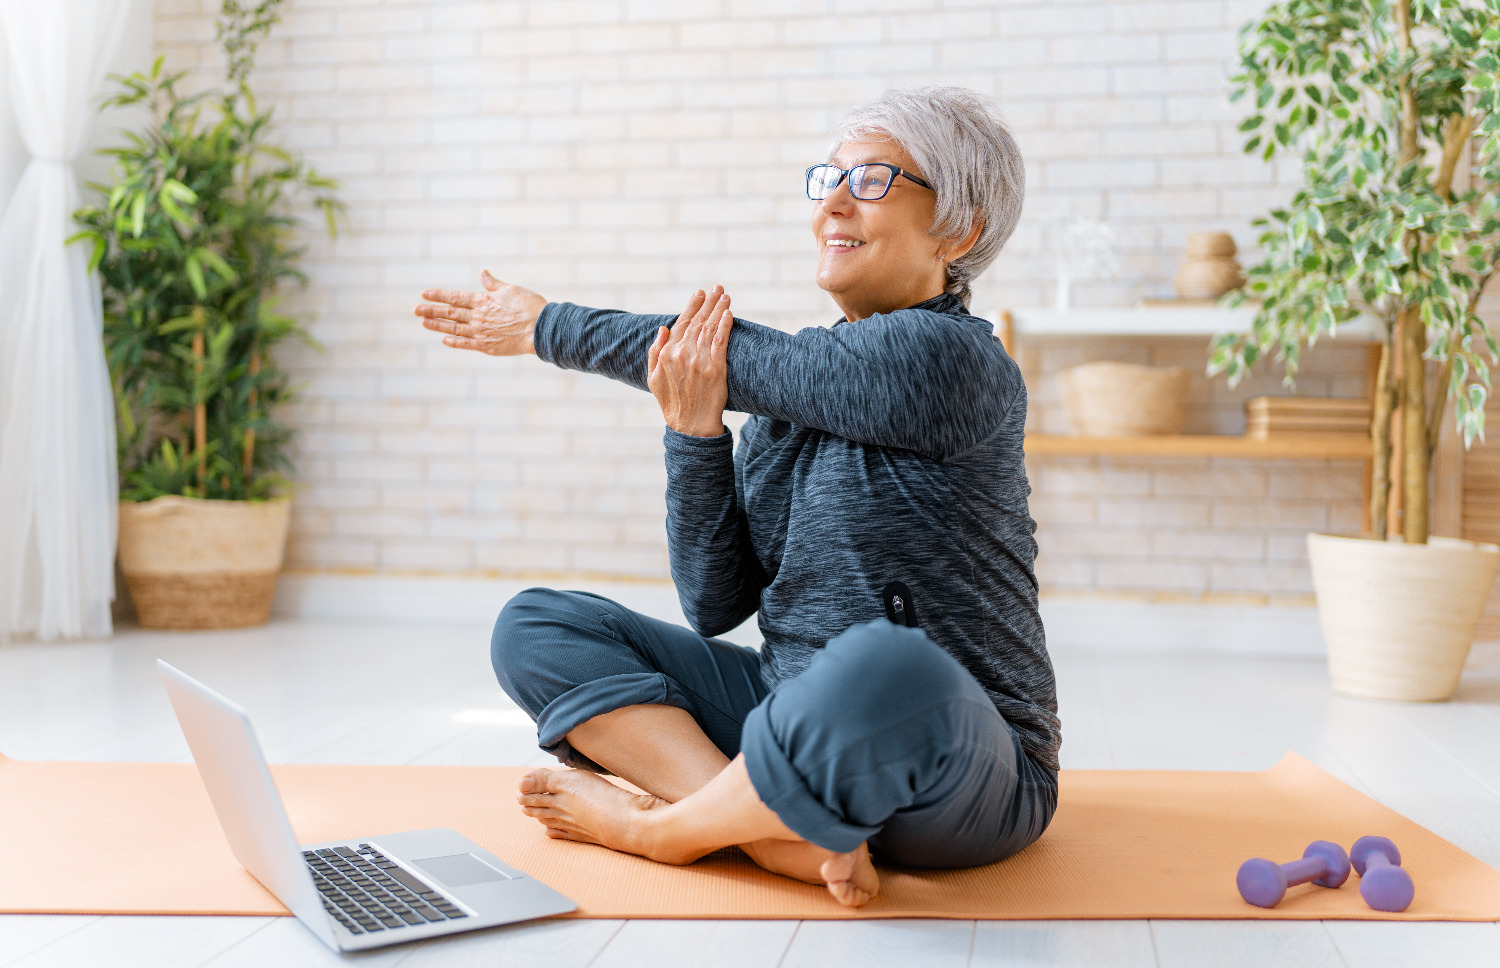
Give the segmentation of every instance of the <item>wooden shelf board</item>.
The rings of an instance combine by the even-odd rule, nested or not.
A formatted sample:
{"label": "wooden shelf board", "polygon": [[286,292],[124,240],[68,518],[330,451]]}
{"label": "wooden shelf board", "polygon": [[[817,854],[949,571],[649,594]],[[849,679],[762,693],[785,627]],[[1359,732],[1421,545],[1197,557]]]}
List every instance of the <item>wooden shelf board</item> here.
{"label": "wooden shelf board", "polygon": [[[1082,308],[1064,311],[1019,307],[999,310],[989,317],[998,320],[1008,311],[1014,333],[1025,336],[1153,336],[1208,337],[1229,332],[1249,331],[1256,313],[1256,308],[1246,306],[1230,309],[1190,303],[1177,306],[1157,305],[1133,308]],[[1338,326],[1336,335],[1321,338],[1345,342],[1380,342],[1384,335],[1383,326],[1376,320],[1362,316]]]}
{"label": "wooden shelf board", "polygon": [[1265,438],[1225,435],[1170,435],[1115,437],[1091,437],[1064,435],[1027,434],[1024,448],[1029,456],[1155,456],[1216,457],[1258,459],[1311,459],[1366,460],[1372,456],[1372,444],[1368,437],[1355,434],[1299,434],[1287,433]]}

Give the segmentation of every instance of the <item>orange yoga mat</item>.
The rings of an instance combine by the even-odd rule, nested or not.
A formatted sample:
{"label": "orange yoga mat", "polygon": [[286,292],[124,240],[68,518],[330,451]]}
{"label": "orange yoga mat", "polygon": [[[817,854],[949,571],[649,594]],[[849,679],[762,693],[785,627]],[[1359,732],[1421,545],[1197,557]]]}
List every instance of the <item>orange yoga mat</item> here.
{"label": "orange yoga mat", "polygon": [[[1500,872],[1337,780],[1294,753],[1262,772],[1063,771],[1056,819],[1041,840],[1008,861],[973,869],[939,872],[881,867],[881,895],[865,908],[847,909],[833,902],[824,889],[765,873],[732,848],[680,869],[590,846],[550,840],[513,802],[521,768],[293,765],[272,767],[298,836],[305,843],[436,826],[452,827],[580,903],[579,918],[818,919],[917,917],[976,919],[1205,918],[1500,920]],[[286,911],[233,859],[191,764],[26,762],[0,758],[0,912],[281,915]],[[1402,915],[1376,913],[1363,904],[1355,875],[1339,890],[1295,886],[1276,910],[1261,910],[1240,900],[1234,874],[1246,857],[1294,860],[1312,839],[1348,844],[1370,832],[1396,841],[1416,884],[1416,902]]]}

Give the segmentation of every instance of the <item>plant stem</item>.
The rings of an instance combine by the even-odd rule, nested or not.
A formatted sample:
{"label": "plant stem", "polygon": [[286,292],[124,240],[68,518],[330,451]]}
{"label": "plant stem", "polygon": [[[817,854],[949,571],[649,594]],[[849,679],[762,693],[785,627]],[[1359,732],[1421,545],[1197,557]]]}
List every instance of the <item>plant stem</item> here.
{"label": "plant stem", "polygon": [[1404,498],[1403,537],[1406,543],[1426,544],[1429,533],[1428,484],[1432,451],[1428,448],[1424,358],[1426,336],[1419,314],[1404,306],[1398,314],[1398,324],[1402,337],[1404,375],[1403,382],[1403,490]]}
{"label": "plant stem", "polygon": [[1441,162],[1434,184],[1434,192],[1445,203],[1450,201],[1450,193],[1457,166],[1472,133],[1475,119],[1472,115],[1457,115],[1449,118],[1444,127]]}
{"label": "plant stem", "polygon": [[[243,454],[243,467],[244,487],[248,498],[255,443],[256,430],[252,427],[246,430]],[[252,380],[260,373],[260,352],[256,349],[252,354],[248,372]],[[253,421],[258,400],[258,391],[252,382],[252,388],[248,393],[249,415]]]}
{"label": "plant stem", "polygon": [[206,404],[202,397],[201,379],[204,366],[204,355],[203,312],[201,307],[195,307],[193,315],[199,326],[193,337],[192,351],[194,360],[194,447],[197,464],[197,479],[200,499],[205,494],[206,464]]}
{"label": "plant stem", "polygon": [[1384,540],[1388,532],[1388,504],[1390,495],[1392,450],[1390,429],[1395,395],[1391,384],[1393,329],[1388,327],[1386,340],[1382,345],[1373,397],[1373,413],[1371,431],[1373,450],[1372,456],[1370,522],[1375,537]]}
{"label": "plant stem", "polygon": [[1427,427],[1427,445],[1429,453],[1435,453],[1449,397],[1449,387],[1453,366],[1451,355],[1439,365],[1433,388]]}

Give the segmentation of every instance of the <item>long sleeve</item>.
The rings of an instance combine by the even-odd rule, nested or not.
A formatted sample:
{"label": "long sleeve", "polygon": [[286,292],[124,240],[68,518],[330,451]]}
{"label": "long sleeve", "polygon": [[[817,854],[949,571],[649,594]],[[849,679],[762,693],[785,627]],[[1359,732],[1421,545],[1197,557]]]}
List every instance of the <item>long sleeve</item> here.
{"label": "long sleeve", "polygon": [[758,610],[761,590],[770,582],[752,548],[737,489],[733,458],[733,437],[728,433],[710,439],[681,434],[667,428],[664,441],[668,481],[666,493],[668,543],[671,572],[683,611],[691,626],[702,635],[713,636],[733,629]]}
{"label": "long sleeve", "polygon": [[[859,443],[903,449],[939,460],[963,453],[995,433],[1023,387],[1019,371],[982,321],[913,307],[826,329],[810,327],[792,335],[736,318],[728,347],[729,409],[823,430]],[[645,389],[647,352],[659,326],[674,324],[676,317],[591,309],[565,304],[548,304],[537,324],[537,355],[560,366],[595,372]]]}

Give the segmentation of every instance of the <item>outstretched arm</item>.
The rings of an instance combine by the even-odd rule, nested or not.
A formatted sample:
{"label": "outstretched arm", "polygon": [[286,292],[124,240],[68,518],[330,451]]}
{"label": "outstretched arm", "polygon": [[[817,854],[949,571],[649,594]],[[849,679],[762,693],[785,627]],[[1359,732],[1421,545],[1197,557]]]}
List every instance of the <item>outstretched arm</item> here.
{"label": "outstretched arm", "polygon": [[[790,334],[735,318],[727,351],[727,409],[755,414],[827,431],[861,443],[905,449],[940,460],[963,452],[995,433],[1023,387],[1019,370],[980,320],[909,308],[828,329],[812,327]],[[640,315],[553,302],[541,314],[536,331],[536,351],[541,358],[563,367],[601,374],[643,387],[646,368],[642,365],[661,327],[676,325],[673,317]]]}
{"label": "outstretched arm", "polygon": [[[857,442],[904,449],[940,460],[960,454],[993,434],[1023,388],[1019,370],[980,321],[926,310],[904,309],[829,329],[813,327],[791,334],[735,319],[726,359],[726,408],[824,430]],[[536,293],[499,282],[485,272],[483,293],[428,289],[416,311],[428,328],[444,333],[446,345],[498,355],[532,354],[561,367],[597,373],[646,390],[651,350],[665,328],[675,327],[680,317],[635,314],[548,302]]]}

